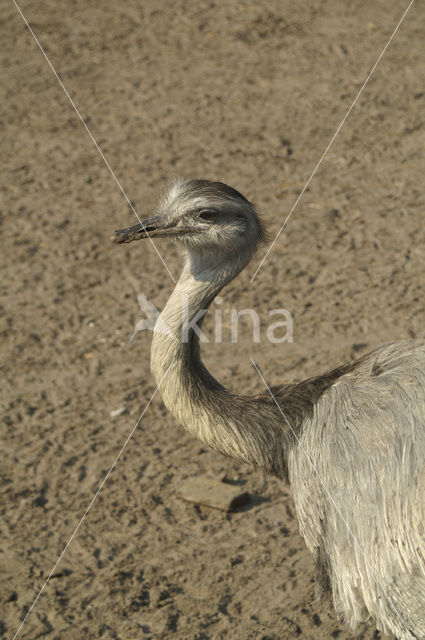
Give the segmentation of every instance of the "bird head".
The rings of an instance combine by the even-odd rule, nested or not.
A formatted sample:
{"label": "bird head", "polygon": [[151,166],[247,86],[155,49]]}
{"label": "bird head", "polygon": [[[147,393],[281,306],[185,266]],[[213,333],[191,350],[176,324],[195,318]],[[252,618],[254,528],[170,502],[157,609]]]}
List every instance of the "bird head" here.
{"label": "bird head", "polygon": [[252,204],[236,190],[224,183],[193,179],[185,180],[180,179],[174,182],[162,198],[154,216],[132,227],[116,231],[110,240],[115,243],[125,243],[144,238],[169,237],[184,245],[190,254],[207,259],[209,257],[216,262],[236,254],[246,253],[248,260],[266,236],[261,222]]}

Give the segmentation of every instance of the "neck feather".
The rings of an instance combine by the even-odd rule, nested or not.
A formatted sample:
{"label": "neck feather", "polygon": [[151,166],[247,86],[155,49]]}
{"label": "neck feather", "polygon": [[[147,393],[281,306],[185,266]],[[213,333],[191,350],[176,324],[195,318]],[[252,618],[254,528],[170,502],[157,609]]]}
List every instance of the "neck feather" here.
{"label": "neck feather", "polygon": [[[221,453],[282,476],[286,475],[286,460],[289,447],[293,440],[291,430],[268,393],[255,396],[245,396],[234,394],[226,389],[210,374],[201,361],[198,335],[190,326],[191,322],[205,312],[221,288],[236,276],[245,265],[245,261],[226,263],[218,267],[196,271],[192,262],[188,259],[180,278],[156,325],[152,344],[151,367],[155,380],[161,392],[164,403],[177,420],[196,437]],[[294,425],[298,430],[300,420],[294,415]],[[202,318],[196,324],[201,327]]]}

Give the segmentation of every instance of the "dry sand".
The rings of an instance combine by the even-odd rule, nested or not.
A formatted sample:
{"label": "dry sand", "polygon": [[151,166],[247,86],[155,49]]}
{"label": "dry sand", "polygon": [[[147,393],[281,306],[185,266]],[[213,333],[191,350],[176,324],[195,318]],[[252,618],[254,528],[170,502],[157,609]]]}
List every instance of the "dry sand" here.
{"label": "dry sand", "polygon": [[[136,296],[140,291],[162,309],[173,282],[148,242],[118,248],[107,241],[113,229],[133,224],[136,219],[11,1],[1,0],[2,210],[2,333],[4,341],[1,556],[1,638],[12,637],[154,390],[149,368],[150,332],[140,332],[129,346],[128,338],[141,315]],[[273,235],[277,231],[405,9],[408,1],[233,1],[34,2],[22,1],[21,7],[139,215],[148,216],[167,180],[177,174],[227,181],[256,203]],[[20,633],[20,639],[242,639],[371,640],[381,637],[368,623],[353,633],[314,597],[313,562],[299,534],[289,487],[210,451],[179,428],[156,396]],[[294,317],[294,342],[275,346],[264,339],[255,345],[249,322],[241,322],[240,341],[234,345],[225,330],[223,343],[204,345],[204,358],[211,371],[230,388],[253,392],[263,388],[247,357],[252,353],[270,384],[298,380],[362,355],[377,345],[424,329],[424,194],[422,180],[425,169],[423,8],[416,2],[252,286],[248,283],[258,260],[223,292],[222,309],[254,307],[266,327],[270,309],[286,307]],[[183,502],[174,493],[186,477],[224,478],[252,494],[251,505],[231,514]],[[181,266],[177,248],[165,242],[159,247],[174,277]],[[125,411],[114,418],[109,414],[123,406]]]}

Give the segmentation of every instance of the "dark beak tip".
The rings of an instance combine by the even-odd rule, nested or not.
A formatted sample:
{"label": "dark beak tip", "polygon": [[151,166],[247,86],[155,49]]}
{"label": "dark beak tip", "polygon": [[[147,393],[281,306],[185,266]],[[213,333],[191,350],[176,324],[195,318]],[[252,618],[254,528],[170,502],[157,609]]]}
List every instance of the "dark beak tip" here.
{"label": "dark beak tip", "polygon": [[158,218],[153,218],[137,224],[131,227],[117,230],[114,233],[110,238],[110,241],[115,244],[128,243],[134,240],[140,240],[138,239],[149,237],[149,234],[157,231],[157,225],[156,223]]}
{"label": "dark beak tip", "polygon": [[112,243],[116,244],[127,243],[132,241],[141,237],[141,233],[144,229],[143,225],[139,224],[135,225],[132,227],[116,230],[110,239]]}
{"label": "dark beak tip", "polygon": [[117,244],[121,243],[125,241],[125,236],[118,230],[116,230],[110,238],[110,242]]}

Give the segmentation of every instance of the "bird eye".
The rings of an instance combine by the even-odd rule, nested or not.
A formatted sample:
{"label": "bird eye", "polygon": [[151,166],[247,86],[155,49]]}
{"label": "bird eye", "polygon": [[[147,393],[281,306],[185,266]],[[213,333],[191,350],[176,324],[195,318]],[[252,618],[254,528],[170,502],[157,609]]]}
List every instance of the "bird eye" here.
{"label": "bird eye", "polygon": [[215,209],[205,209],[200,211],[199,216],[202,220],[206,220],[207,221],[212,222],[216,220],[218,216],[218,211]]}

